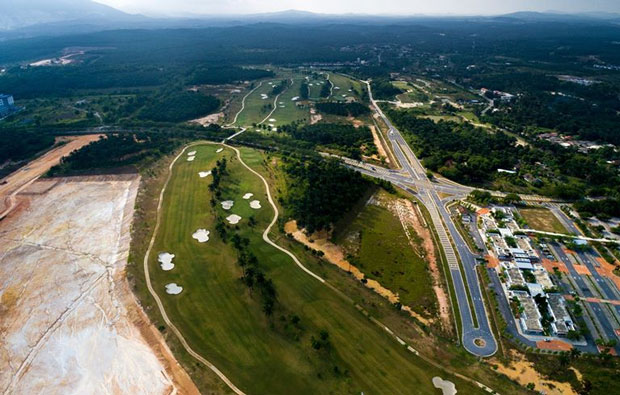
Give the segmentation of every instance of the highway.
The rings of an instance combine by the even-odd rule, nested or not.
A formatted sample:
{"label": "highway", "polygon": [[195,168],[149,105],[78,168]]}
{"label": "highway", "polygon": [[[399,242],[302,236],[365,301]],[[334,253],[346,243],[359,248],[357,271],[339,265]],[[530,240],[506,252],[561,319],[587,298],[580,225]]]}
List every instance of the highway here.
{"label": "highway", "polygon": [[[371,166],[367,166],[362,169],[356,168],[366,174],[393,182],[398,185],[414,186],[417,191],[417,195],[428,210],[444,251],[452,280],[459,310],[462,329],[461,340],[465,349],[476,356],[485,357],[493,355],[497,350],[497,343],[491,330],[476,271],[477,260],[457,230],[448,212],[438,196],[438,192],[450,193],[460,195],[468,193],[473,189],[451,184],[439,184],[431,182],[426,175],[426,171],[398,130],[392,124],[379,107],[372,95],[372,91],[369,83],[365,82],[368,88],[370,100],[375,110],[388,127],[388,138],[393,148],[394,153],[401,165],[404,172],[382,169]],[[472,309],[469,302],[468,293],[471,299]],[[471,314],[475,314],[477,324]]]}

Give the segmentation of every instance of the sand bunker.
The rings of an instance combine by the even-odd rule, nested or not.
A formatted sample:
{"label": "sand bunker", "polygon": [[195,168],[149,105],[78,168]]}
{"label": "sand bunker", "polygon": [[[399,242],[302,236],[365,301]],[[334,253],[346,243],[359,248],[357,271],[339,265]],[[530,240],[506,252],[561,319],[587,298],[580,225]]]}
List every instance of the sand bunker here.
{"label": "sand bunker", "polygon": [[197,152],[198,151],[190,151],[192,152],[188,152],[187,155],[190,156],[195,156]]}
{"label": "sand bunker", "polygon": [[243,199],[247,200],[251,198],[253,195],[253,193],[246,193],[243,197]]}
{"label": "sand bunker", "polygon": [[254,200],[250,202],[250,207],[254,209],[260,209],[261,207],[260,201],[256,200]]}
{"label": "sand bunker", "polygon": [[223,148],[220,148],[216,150],[216,153],[219,153],[223,151]]}
{"label": "sand bunker", "polygon": [[271,118],[270,117],[269,122],[276,122],[276,119],[275,118]]}
{"label": "sand bunker", "polygon": [[290,100],[295,101],[299,100],[299,96],[296,96],[294,97]]}
{"label": "sand bunker", "polygon": [[165,271],[169,271],[173,269],[175,265],[172,263],[172,259],[176,256],[173,254],[171,254],[167,252],[163,252],[159,254],[158,258],[158,262],[160,262],[161,269]]}
{"label": "sand bunker", "polygon": [[239,222],[242,218],[234,213],[226,218],[230,224],[238,224]]}
{"label": "sand bunker", "polygon": [[203,171],[198,173],[200,178],[204,178],[210,175],[211,175],[212,172],[210,171]]}
{"label": "sand bunker", "polygon": [[170,283],[165,286],[167,294],[176,295],[181,293],[183,289],[183,288],[175,283]]}
{"label": "sand bunker", "polygon": [[222,202],[221,201],[221,205],[224,210],[229,210],[233,207],[234,203],[235,202],[231,200],[227,200]]}
{"label": "sand bunker", "polygon": [[455,387],[455,384],[450,381],[442,379],[442,378],[435,376],[437,377],[433,377],[432,382],[435,387],[442,390],[443,395],[454,395],[458,392],[457,391]]}
{"label": "sand bunker", "polygon": [[196,156],[188,156],[187,161],[194,161],[195,157]]}
{"label": "sand bunker", "polygon": [[198,229],[197,231],[192,234],[192,237],[201,243],[207,242],[209,239],[210,231],[208,231],[204,229]]}

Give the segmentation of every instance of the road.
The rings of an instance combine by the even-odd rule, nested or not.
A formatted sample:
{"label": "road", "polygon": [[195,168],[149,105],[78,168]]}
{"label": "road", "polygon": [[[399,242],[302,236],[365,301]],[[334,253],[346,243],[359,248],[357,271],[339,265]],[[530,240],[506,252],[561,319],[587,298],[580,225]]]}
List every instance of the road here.
{"label": "road", "polygon": [[[386,170],[377,172],[376,168],[366,168],[364,172],[369,175],[391,181],[397,184],[412,185],[417,189],[417,195],[428,210],[444,251],[453,283],[461,320],[462,329],[461,338],[464,348],[472,354],[482,357],[492,356],[497,350],[497,343],[491,330],[476,271],[476,259],[457,230],[450,215],[438,196],[438,192],[452,191],[458,194],[468,193],[472,189],[456,185],[437,184],[430,181],[426,175],[426,171],[398,130],[385,115],[372,96],[372,91],[369,83],[365,82],[368,88],[369,98],[374,108],[388,128],[388,138],[391,144],[395,155],[403,168],[404,172]],[[473,313],[477,322],[476,326]]]}

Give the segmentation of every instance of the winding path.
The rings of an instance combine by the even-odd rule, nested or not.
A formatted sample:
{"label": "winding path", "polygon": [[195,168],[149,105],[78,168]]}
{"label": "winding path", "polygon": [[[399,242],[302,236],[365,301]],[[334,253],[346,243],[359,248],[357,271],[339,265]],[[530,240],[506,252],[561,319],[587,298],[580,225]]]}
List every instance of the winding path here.
{"label": "winding path", "polygon": [[162,302],[152,285],[150,278],[148,260],[158,232],[161,221],[161,210],[165,191],[172,175],[172,170],[174,165],[179,158],[189,147],[203,143],[195,143],[187,146],[178,154],[169,166],[169,173],[160,194],[157,208],[156,223],[150,242],[143,261],[145,278],[148,290],[154,299],[165,323],[170,327],[175,335],[181,343],[183,347],[190,355],[213,371],[232,391],[238,395],[245,395],[245,393],[238,388],[214,365],[205,358],[193,350],[175,325],[171,321],[166,312]]}
{"label": "winding path", "polygon": [[262,86],[263,82],[264,81],[261,81],[258,86],[255,87],[242,98],[242,106],[240,110],[236,113],[234,118],[233,121],[228,124],[225,125],[225,127],[232,127],[237,121],[239,114],[244,111],[245,107],[245,102],[246,98],[250,95],[256,90]]}

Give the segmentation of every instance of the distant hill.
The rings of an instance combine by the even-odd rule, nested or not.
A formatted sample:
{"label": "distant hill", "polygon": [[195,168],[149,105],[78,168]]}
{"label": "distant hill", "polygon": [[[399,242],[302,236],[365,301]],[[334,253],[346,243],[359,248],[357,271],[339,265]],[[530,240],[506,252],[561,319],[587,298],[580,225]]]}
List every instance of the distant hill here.
{"label": "distant hill", "polygon": [[36,25],[49,24],[59,24],[67,22],[74,24],[103,24],[108,21],[119,21],[126,20],[136,17],[118,10],[111,7],[88,0],[10,0],[0,2],[0,31],[5,31],[18,29]]}

